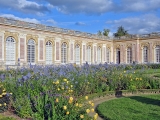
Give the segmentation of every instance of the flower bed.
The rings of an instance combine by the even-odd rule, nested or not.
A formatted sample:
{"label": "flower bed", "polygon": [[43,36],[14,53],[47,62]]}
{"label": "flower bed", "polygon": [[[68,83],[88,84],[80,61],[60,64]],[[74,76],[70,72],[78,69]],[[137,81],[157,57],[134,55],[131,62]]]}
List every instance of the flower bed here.
{"label": "flower bed", "polygon": [[[0,71],[0,78],[1,82],[8,92],[13,94],[10,99],[10,109],[14,110],[19,116],[24,118],[43,119],[76,119],[92,119],[88,117],[88,113],[94,111],[93,108],[94,103],[88,100],[87,96],[91,99],[98,95],[99,96],[103,96],[107,93],[114,95],[116,91],[122,91],[123,94],[126,91],[130,91],[134,92],[138,89],[156,89],[160,88],[160,83],[158,80],[154,80],[143,73],[149,69],[149,67],[142,67],[142,69],[136,69],[141,67],[127,65],[129,66],[121,65],[110,65],[106,64],[94,65],[88,65],[87,63],[82,66],[74,66],[70,64],[68,65],[56,66],[52,65],[48,66],[30,66],[29,68],[9,69],[5,71]],[[95,114],[94,119],[97,119],[97,114]]]}

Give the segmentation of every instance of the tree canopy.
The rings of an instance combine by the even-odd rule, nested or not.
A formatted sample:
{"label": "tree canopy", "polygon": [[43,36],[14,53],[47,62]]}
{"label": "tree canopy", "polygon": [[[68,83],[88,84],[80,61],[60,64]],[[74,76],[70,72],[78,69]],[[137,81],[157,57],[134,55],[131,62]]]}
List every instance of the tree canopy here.
{"label": "tree canopy", "polygon": [[103,31],[101,31],[99,30],[97,34],[99,35],[103,35],[108,37],[110,30],[108,29],[103,29]]}
{"label": "tree canopy", "polygon": [[128,31],[123,28],[125,27],[121,26],[119,27],[118,28],[116,33],[114,33],[114,35],[115,37],[119,37],[128,35]]}

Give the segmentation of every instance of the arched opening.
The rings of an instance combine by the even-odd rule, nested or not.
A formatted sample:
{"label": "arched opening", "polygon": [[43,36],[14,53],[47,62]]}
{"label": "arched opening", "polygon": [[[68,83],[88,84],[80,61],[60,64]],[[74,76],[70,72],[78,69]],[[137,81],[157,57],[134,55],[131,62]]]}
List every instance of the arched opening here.
{"label": "arched opening", "polygon": [[28,39],[27,50],[27,62],[30,64],[35,64],[35,41],[31,39],[29,41]]}
{"label": "arched opening", "polygon": [[63,42],[61,46],[61,63],[67,63],[67,43]]}
{"label": "arched opening", "polygon": [[98,47],[97,54],[97,63],[100,64],[101,62],[101,47]]}
{"label": "arched opening", "polygon": [[88,64],[91,64],[91,46],[87,46],[87,60]]}
{"label": "arched opening", "polygon": [[110,63],[110,49],[108,47],[106,50],[106,62],[109,63]]}
{"label": "arched opening", "polygon": [[15,65],[16,61],[16,44],[14,43],[16,43],[14,38],[10,36],[11,37],[7,37],[6,42],[6,65]]}
{"label": "arched opening", "polygon": [[76,64],[80,64],[80,46],[77,44],[75,47],[75,62]]}
{"label": "arched opening", "polygon": [[120,62],[120,49],[118,47],[116,50],[116,63],[119,64],[120,64],[121,60]]}
{"label": "arched opening", "polygon": [[46,64],[52,64],[53,59],[52,55],[53,57],[53,53],[52,50],[53,52],[52,43],[49,41],[47,41],[46,44]]}
{"label": "arched opening", "polygon": [[155,48],[155,51],[156,63],[160,63],[160,46],[158,44]]}
{"label": "arched opening", "polygon": [[129,48],[127,48],[127,63],[130,63],[128,64],[132,63],[132,50],[129,46]]}
{"label": "arched opening", "polygon": [[148,48],[149,47],[145,46],[143,48],[143,62],[146,63],[148,62]]}

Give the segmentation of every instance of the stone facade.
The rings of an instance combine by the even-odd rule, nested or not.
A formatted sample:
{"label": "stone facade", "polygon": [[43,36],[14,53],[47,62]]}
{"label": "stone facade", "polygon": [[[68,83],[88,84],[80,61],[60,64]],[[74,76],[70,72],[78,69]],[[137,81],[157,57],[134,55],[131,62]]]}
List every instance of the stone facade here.
{"label": "stone facade", "polygon": [[[0,17],[0,64],[8,65],[6,64],[11,58],[7,56],[14,55],[12,56],[16,58],[12,61],[14,61],[15,66],[19,57],[21,65],[34,64],[64,64],[71,63],[82,64],[90,60],[90,63],[94,64],[105,63],[105,62],[112,63],[125,63],[129,64],[134,62],[141,63],[160,63],[160,33],[155,33],[144,35],[135,35],[118,38],[109,38],[104,36],[100,36],[93,34],[76,31],[48,26],[15,20]],[[5,52],[11,50],[7,46],[11,42],[7,37],[12,37],[14,45],[15,52],[13,54]],[[32,41],[33,41],[33,45],[28,43]],[[49,40],[50,45],[46,44]],[[51,60],[52,61],[47,63],[47,60]],[[62,44],[64,45],[62,49]],[[48,50],[53,50],[51,51]]]}

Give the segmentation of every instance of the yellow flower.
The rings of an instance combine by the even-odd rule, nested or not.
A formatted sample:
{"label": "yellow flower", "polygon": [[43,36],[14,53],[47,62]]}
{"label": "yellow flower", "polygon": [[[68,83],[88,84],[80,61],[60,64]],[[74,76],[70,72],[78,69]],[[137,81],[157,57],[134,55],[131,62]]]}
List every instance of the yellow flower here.
{"label": "yellow flower", "polygon": [[73,86],[74,85],[71,85],[71,89]]}
{"label": "yellow flower", "polygon": [[0,95],[0,98],[4,96]]}
{"label": "yellow flower", "polygon": [[91,104],[93,102],[90,101],[87,103]]}
{"label": "yellow flower", "polygon": [[73,99],[73,97],[68,98],[72,101]]}
{"label": "yellow flower", "polygon": [[6,92],[5,92],[3,93],[2,94],[2,95],[6,95]]}
{"label": "yellow flower", "polygon": [[70,90],[70,92],[73,92],[73,90]]}
{"label": "yellow flower", "polygon": [[94,112],[94,108],[92,108],[91,111]]}
{"label": "yellow flower", "polygon": [[60,99],[56,98],[56,102],[59,102],[59,100]]}
{"label": "yellow flower", "polygon": [[126,73],[126,71],[123,72]]}
{"label": "yellow flower", "polygon": [[88,100],[88,96],[85,96],[85,99]]}
{"label": "yellow flower", "polygon": [[86,113],[89,113],[91,111],[88,109],[86,109]]}
{"label": "yellow flower", "polygon": [[9,94],[12,95],[12,93]]}
{"label": "yellow flower", "polygon": [[91,106],[94,106],[94,103],[91,103]]}
{"label": "yellow flower", "polygon": [[5,106],[8,104],[4,103],[4,107]]}
{"label": "yellow flower", "polygon": [[81,114],[80,117],[81,118],[83,119],[84,117],[85,116]]}
{"label": "yellow flower", "polygon": [[55,83],[55,84],[59,84],[59,80],[58,79]]}
{"label": "yellow flower", "polygon": [[79,104],[79,107],[82,107],[82,104]]}
{"label": "yellow flower", "polygon": [[94,120],[97,120],[98,115],[97,112],[94,116]]}
{"label": "yellow flower", "polygon": [[62,90],[64,90],[64,87],[62,87]]}
{"label": "yellow flower", "polygon": [[7,90],[3,89],[3,93],[4,92]]}
{"label": "yellow flower", "polygon": [[64,79],[62,80],[66,82],[67,80],[68,79]]}
{"label": "yellow flower", "polygon": [[76,103],[75,106],[78,106],[78,103]]}
{"label": "yellow flower", "polygon": [[1,104],[0,104],[1,107],[3,105]]}
{"label": "yellow flower", "polygon": [[63,106],[63,109],[66,110],[67,108],[67,106]]}
{"label": "yellow flower", "polygon": [[69,100],[70,105],[73,101],[71,100]]}
{"label": "yellow flower", "polygon": [[60,88],[56,89],[59,91],[60,91]]}
{"label": "yellow flower", "polygon": [[66,113],[68,116],[69,112],[69,111],[67,111]]}
{"label": "yellow flower", "polygon": [[70,81],[66,81],[67,85],[69,82]]}

